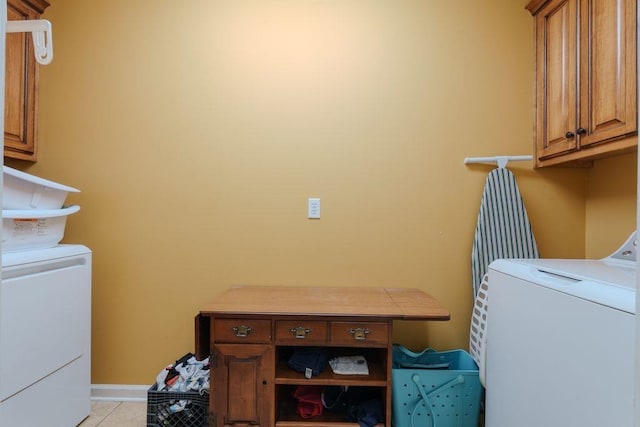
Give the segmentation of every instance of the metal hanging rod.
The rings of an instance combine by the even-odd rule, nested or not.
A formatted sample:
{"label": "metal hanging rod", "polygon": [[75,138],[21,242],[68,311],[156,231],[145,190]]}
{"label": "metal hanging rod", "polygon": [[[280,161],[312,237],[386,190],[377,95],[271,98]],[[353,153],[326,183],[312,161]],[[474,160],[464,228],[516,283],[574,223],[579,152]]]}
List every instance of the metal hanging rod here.
{"label": "metal hanging rod", "polygon": [[463,160],[465,164],[483,163],[496,163],[499,168],[504,168],[509,161],[528,161],[533,160],[533,155],[520,155],[518,156],[503,156],[481,157],[467,157]]}

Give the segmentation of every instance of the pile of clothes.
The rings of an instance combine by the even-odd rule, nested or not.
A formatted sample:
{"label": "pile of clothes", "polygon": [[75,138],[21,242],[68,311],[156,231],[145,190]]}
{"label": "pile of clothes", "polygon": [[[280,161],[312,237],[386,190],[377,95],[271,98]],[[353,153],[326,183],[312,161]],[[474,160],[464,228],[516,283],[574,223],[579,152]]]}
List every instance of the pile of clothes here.
{"label": "pile of clothes", "polygon": [[189,391],[206,392],[208,393],[210,388],[210,365],[208,357],[199,362],[193,353],[187,353],[175,362],[175,364],[171,364],[164,368],[156,377],[157,391],[185,392]]}
{"label": "pile of clothes", "polygon": [[[292,397],[297,400],[296,411],[299,416],[305,419],[322,415],[326,411],[342,414],[345,421],[356,422],[362,427],[371,427],[384,422],[384,404],[380,396],[380,391],[374,388],[337,386],[300,385],[293,390]],[[291,369],[304,374],[306,378],[319,375],[329,365],[335,374],[358,375],[369,375],[367,360],[361,355],[336,357],[332,358],[326,348],[318,347],[301,347],[294,350],[288,360],[288,365]]]}
{"label": "pile of clothes", "polygon": [[[160,392],[179,393],[195,392],[199,395],[208,394],[210,387],[210,363],[208,358],[198,361],[193,353],[187,353],[174,363],[167,366],[157,375],[155,385],[152,390]],[[185,417],[190,418],[200,418],[206,414],[207,410],[206,405],[194,405],[188,394],[182,399],[172,398],[161,403],[155,408],[158,421],[163,425],[169,426],[174,425],[184,425],[175,421],[181,420]]]}
{"label": "pile of clothes", "polygon": [[300,385],[293,391],[292,395],[297,401],[297,413],[304,419],[322,415],[326,411],[343,414],[344,420],[358,423],[360,427],[372,427],[379,423],[384,422],[384,404],[379,395],[379,391],[363,387],[331,386]]}

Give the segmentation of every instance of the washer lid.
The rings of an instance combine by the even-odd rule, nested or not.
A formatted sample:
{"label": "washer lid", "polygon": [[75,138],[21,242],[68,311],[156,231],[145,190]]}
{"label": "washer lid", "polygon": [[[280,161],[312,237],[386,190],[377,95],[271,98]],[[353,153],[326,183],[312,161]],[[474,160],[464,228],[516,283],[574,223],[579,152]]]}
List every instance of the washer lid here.
{"label": "washer lid", "polygon": [[[496,269],[549,288],[603,305],[630,313],[635,315],[636,274],[635,264],[622,265],[608,260],[557,259],[510,259],[496,263]],[[634,269],[628,266],[634,265]]]}
{"label": "washer lid", "polygon": [[[33,263],[44,262],[48,262],[57,259],[89,254],[92,251],[83,245],[71,244],[62,244],[51,248],[39,249],[34,249],[14,252],[2,253],[2,267],[4,271],[11,268]],[[3,275],[4,279],[7,275]]]}
{"label": "washer lid", "polygon": [[633,266],[616,264],[605,260],[563,259],[530,259],[526,260],[512,260],[528,265],[535,266],[539,271],[543,271],[552,274],[562,276],[575,280],[592,280],[635,290],[636,288],[636,272],[635,263]]}

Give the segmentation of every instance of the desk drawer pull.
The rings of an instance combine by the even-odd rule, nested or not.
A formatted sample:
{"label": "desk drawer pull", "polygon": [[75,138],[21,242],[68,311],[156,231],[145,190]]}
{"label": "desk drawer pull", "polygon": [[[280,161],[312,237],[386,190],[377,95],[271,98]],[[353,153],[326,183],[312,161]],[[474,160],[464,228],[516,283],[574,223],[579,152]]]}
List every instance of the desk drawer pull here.
{"label": "desk drawer pull", "polygon": [[355,340],[366,340],[368,335],[370,332],[370,330],[365,328],[352,328],[348,330],[351,335],[352,335]]}
{"label": "desk drawer pull", "polygon": [[304,339],[311,333],[311,329],[302,327],[303,326],[298,326],[300,327],[291,328],[290,331],[293,336],[297,339]]}
{"label": "desk drawer pull", "polygon": [[248,337],[248,336],[251,332],[253,330],[251,326],[239,325],[241,326],[236,326],[232,327],[232,329],[236,337],[242,337],[240,338]]}

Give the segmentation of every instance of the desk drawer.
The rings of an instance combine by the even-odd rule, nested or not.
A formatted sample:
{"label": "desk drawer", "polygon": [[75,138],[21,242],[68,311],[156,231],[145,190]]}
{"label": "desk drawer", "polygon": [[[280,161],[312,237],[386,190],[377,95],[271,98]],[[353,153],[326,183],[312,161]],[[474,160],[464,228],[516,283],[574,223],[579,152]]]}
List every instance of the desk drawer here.
{"label": "desk drawer", "polygon": [[327,322],[321,321],[298,320],[292,321],[276,321],[276,343],[281,344],[305,345],[312,344],[327,344]]}
{"label": "desk drawer", "polygon": [[337,345],[360,346],[379,346],[383,347],[389,344],[389,323],[361,322],[331,322],[330,327],[330,345]]}
{"label": "desk drawer", "polygon": [[213,321],[214,325],[213,337],[215,343],[270,343],[272,338],[271,333],[271,321],[264,319],[216,319]]}

